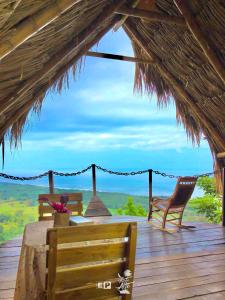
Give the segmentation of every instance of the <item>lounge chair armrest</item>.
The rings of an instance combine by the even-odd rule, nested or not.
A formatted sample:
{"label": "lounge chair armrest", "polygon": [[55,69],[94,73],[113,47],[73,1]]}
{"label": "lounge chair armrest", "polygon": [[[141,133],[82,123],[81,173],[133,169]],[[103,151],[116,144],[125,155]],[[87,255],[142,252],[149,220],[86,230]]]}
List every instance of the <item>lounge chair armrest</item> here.
{"label": "lounge chair armrest", "polygon": [[153,197],[152,200],[152,202],[157,201],[164,201],[164,199],[157,197]]}

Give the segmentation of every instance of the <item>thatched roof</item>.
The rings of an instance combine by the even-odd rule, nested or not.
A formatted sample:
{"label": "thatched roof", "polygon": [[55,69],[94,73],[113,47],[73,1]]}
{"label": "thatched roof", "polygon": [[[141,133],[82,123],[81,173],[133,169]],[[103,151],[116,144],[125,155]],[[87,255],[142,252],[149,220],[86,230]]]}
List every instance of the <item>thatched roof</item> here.
{"label": "thatched roof", "polygon": [[[44,0],[2,0],[0,4],[0,115],[0,139],[9,131],[16,141],[19,138],[28,113],[33,108],[38,110],[47,91],[52,88],[59,90],[67,81],[68,71],[71,66],[75,73],[81,56],[117,23],[123,27],[131,39],[136,57],[145,60],[152,61],[152,64],[136,63],[135,87],[148,93],[157,92],[159,103],[166,104],[172,94],[176,103],[178,121],[183,123],[192,140],[198,142],[202,134],[207,138],[214,154],[225,151],[225,102],[224,91],[225,73],[224,69],[225,47],[225,5],[223,0],[144,0],[138,1],[98,0]],[[152,21],[132,15],[145,13],[152,14]],[[139,1],[138,7],[130,11],[127,18],[120,14],[126,12],[126,8],[134,7]],[[48,12],[49,23],[45,21]]]}

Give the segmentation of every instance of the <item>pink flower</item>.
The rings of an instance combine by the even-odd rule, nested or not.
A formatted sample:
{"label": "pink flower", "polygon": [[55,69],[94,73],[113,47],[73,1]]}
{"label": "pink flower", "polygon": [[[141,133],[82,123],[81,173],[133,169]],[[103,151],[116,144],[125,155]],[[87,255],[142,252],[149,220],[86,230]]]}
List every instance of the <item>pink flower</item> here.
{"label": "pink flower", "polygon": [[61,213],[66,213],[71,214],[71,211],[70,210],[66,208],[66,204],[62,203],[55,202],[49,201],[48,202],[48,203],[56,212]]}

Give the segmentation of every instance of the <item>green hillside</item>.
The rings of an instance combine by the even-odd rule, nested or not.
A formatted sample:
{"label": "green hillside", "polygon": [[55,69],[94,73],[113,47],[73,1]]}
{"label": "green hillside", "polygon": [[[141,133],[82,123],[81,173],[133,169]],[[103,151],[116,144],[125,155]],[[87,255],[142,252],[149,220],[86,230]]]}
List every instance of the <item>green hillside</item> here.
{"label": "green hillside", "polygon": [[[39,186],[22,184],[0,183],[0,243],[13,238],[18,235],[22,234],[24,227],[27,223],[38,221],[38,205],[37,200],[39,194],[49,193],[48,188]],[[122,209],[127,202],[128,198],[132,198],[134,205],[140,205],[144,208],[143,213],[147,215],[148,205],[148,198],[143,196],[139,196],[117,193],[99,192],[98,195],[112,214],[119,214],[118,209]],[[191,206],[191,200],[185,212],[185,221],[206,221],[205,217],[197,213]],[[71,189],[55,189],[55,193],[77,192],[78,191],[83,193],[84,210],[85,210],[88,202],[92,196],[92,191],[83,191]]]}
{"label": "green hillside", "polygon": [[[37,205],[38,194],[42,194],[49,193],[48,187],[37,186],[33,185],[22,184],[4,183],[0,183],[0,202],[5,200],[22,201],[28,201],[32,205]],[[128,194],[118,193],[102,192],[98,192],[98,195],[108,208],[116,209],[120,207],[125,204],[129,195]],[[92,192],[84,190],[66,189],[62,189],[56,188],[54,193],[65,193],[82,192],[84,204],[88,203],[92,196]],[[149,207],[148,206],[148,198],[143,196],[133,196],[135,203],[140,204],[145,208]]]}

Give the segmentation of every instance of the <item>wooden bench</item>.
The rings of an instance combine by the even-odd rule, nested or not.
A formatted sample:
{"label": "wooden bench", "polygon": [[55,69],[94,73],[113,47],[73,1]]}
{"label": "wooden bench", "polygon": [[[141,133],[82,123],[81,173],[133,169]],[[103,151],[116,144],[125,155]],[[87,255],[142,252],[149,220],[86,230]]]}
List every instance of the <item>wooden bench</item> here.
{"label": "wooden bench", "polygon": [[[137,226],[135,222],[127,223],[99,224],[81,226],[54,228],[48,230],[47,235],[47,245],[49,245],[49,250],[47,253],[47,267],[48,269],[46,281],[46,291],[48,300],[93,299],[118,299],[120,294],[117,288],[119,286],[118,281],[118,274],[123,276],[125,270],[130,270],[132,275],[134,275],[134,269],[136,248]],[[131,299],[132,285],[133,278],[130,279],[131,283],[129,287],[130,294],[122,295],[122,299]],[[111,282],[111,289],[98,288],[98,282],[100,285],[105,282]],[[70,243],[75,243],[72,247]]]}
{"label": "wooden bench", "polygon": [[72,212],[72,215],[82,215],[83,206],[82,203],[82,193],[69,193],[67,194],[40,194],[38,199],[39,205],[39,221],[48,220],[52,220],[53,218],[53,214],[54,210],[53,209],[48,203],[48,201],[56,202],[60,202],[61,197],[63,196],[67,196],[68,198],[68,202],[66,207]]}

